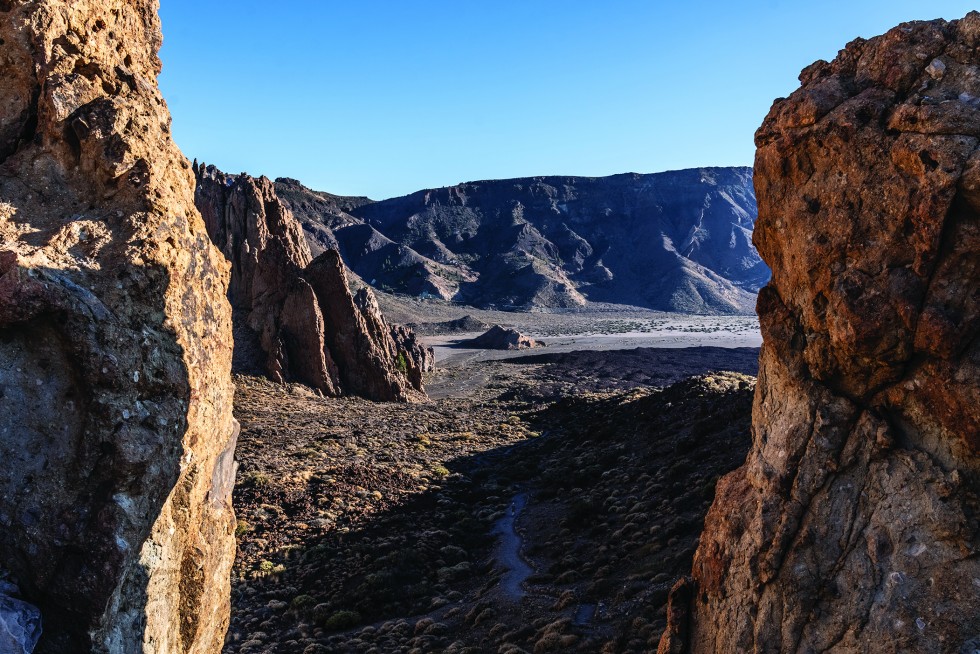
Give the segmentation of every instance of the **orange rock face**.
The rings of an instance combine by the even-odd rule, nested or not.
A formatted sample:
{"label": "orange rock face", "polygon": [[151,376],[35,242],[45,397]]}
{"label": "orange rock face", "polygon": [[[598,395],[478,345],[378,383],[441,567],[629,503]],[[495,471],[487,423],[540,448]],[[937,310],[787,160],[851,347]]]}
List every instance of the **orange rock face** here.
{"label": "orange rock face", "polygon": [[170,139],[170,116],[158,90],[160,28],[155,3],[148,0],[0,1],[0,416],[0,566],[19,587],[24,599],[40,609],[44,629],[37,652],[219,652],[229,618],[230,571],[235,547],[231,494],[237,426],[232,416],[231,311],[225,298],[229,267],[210,242],[194,203],[191,167]]}
{"label": "orange rock face", "polygon": [[980,645],[980,541],[977,492],[980,479],[980,175],[980,13],[959,20],[908,23],[874,39],[852,41],[833,63],[817,62],[802,72],[800,90],[776,102],[756,135],[755,185],[760,210],[753,240],[774,274],[757,302],[764,338],[753,415],[753,447],[744,466],[721,481],[695,559],[687,626],[674,623],[662,641],[663,651],[862,651],[971,652]]}

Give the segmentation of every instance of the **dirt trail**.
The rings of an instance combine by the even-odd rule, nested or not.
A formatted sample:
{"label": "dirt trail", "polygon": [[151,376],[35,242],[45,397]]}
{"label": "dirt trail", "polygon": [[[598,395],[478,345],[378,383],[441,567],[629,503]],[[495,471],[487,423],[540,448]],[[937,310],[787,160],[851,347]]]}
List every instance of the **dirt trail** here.
{"label": "dirt trail", "polygon": [[508,509],[503,517],[498,520],[493,533],[498,536],[498,544],[495,554],[495,558],[499,566],[506,570],[500,582],[500,587],[506,597],[514,601],[520,601],[526,594],[523,583],[535,572],[522,557],[523,539],[517,528],[517,523],[528,501],[528,495],[525,491],[514,496]]}

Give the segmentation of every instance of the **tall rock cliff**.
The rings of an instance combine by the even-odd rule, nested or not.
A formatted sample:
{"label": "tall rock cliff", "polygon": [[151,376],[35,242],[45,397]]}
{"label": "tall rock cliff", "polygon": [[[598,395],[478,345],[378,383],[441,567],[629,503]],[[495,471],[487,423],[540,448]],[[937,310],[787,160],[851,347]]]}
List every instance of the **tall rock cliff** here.
{"label": "tall rock cliff", "polygon": [[273,182],[266,178],[224,174],[213,166],[195,164],[196,200],[212,239],[231,262],[232,274],[229,295],[235,313],[236,369],[258,368],[274,380],[302,382],[328,395],[353,394],[377,400],[407,400],[424,398],[422,376],[433,367],[432,351],[421,345],[409,329],[388,325],[370,291],[365,288],[355,296],[349,291],[346,270],[336,250],[327,250],[313,258],[299,222],[278,197]]}
{"label": "tall rock cliff", "polygon": [[755,181],[760,210],[754,240],[774,275],[757,303],[764,337],[753,415],[753,447],[744,466],[720,481],[694,563],[693,580],[678,586],[661,651],[928,652],[973,652],[980,648],[980,534],[977,493],[980,481],[980,14],[973,12],[960,21],[908,22],[875,39],[853,41],[832,63],[817,62],[802,72],[802,88],[775,104],[756,136]]}
{"label": "tall rock cliff", "polygon": [[237,427],[232,417],[231,313],[225,297],[229,266],[211,244],[194,202],[191,168],[171,140],[169,114],[156,85],[161,37],[155,2],[148,0],[9,0],[0,3],[0,460],[0,567],[4,593],[18,587],[21,600],[40,609],[43,630],[38,653],[112,652],[203,653],[220,651],[228,621],[235,520],[230,501]]}

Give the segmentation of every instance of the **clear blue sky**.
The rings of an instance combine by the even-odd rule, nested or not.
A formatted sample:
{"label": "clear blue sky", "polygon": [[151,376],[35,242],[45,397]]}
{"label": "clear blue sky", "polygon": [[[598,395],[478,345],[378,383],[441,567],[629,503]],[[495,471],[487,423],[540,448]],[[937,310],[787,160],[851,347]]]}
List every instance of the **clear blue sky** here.
{"label": "clear blue sky", "polygon": [[963,17],[972,4],[954,0],[833,0],[817,3],[782,0],[731,2],[635,0],[315,0],[275,2],[248,0],[161,0],[164,40],[161,85],[173,115],[174,137],[187,156],[202,159],[230,172],[296,177],[315,189],[379,199],[470,180],[550,174],[589,175],[657,171],[707,165],[752,165],[754,133],[775,98],[794,91],[800,69],[817,59],[831,59],[851,38],[874,36],[905,20]]}

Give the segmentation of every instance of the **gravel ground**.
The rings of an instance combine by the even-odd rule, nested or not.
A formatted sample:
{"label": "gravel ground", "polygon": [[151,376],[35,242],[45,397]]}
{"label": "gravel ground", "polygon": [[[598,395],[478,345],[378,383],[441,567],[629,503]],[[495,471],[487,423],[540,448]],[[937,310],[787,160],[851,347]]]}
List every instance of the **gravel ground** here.
{"label": "gravel ground", "polygon": [[[236,414],[242,425],[239,480],[235,495],[240,545],[233,580],[233,619],[225,652],[270,652],[320,654],[327,652],[644,652],[653,648],[663,624],[666,593],[674,579],[688,569],[717,477],[740,463],[748,450],[752,387],[757,351],[751,348],[646,348],[623,352],[532,350],[506,360],[469,359],[441,369],[428,381],[434,399],[422,404],[393,404],[320,397],[301,386],[279,386],[255,377],[237,376]],[[518,598],[502,589],[513,564],[495,533],[510,511],[520,556],[532,570]]]}

